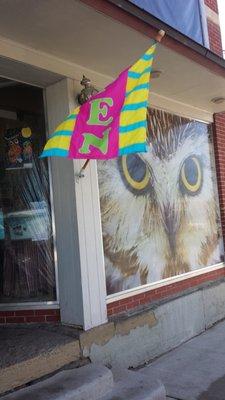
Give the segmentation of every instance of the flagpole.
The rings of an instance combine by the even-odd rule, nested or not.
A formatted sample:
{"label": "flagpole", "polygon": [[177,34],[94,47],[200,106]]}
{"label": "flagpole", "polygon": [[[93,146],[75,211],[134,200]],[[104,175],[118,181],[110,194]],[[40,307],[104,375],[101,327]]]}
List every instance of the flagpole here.
{"label": "flagpole", "polygon": [[[153,40],[157,43],[160,43],[162,39],[163,39],[165,35],[165,31],[163,30],[159,30],[156,35],[155,39]],[[87,159],[84,164],[80,170],[78,174],[76,174],[77,179],[84,177],[84,174],[83,173],[87,166],[90,160],[91,159]]]}

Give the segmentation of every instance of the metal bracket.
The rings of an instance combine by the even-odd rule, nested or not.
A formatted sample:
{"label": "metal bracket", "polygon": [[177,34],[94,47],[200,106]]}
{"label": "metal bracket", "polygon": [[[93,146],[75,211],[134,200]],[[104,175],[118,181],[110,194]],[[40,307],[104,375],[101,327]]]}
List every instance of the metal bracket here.
{"label": "metal bracket", "polygon": [[85,177],[84,172],[83,174],[80,170],[80,172],[74,174],[75,178],[75,182],[78,183],[79,183],[79,181],[80,179]]}
{"label": "metal bracket", "polygon": [[87,159],[82,167],[78,173],[75,173],[75,181],[78,183],[80,179],[85,177],[84,172],[84,171],[86,168],[90,160],[91,159]]}

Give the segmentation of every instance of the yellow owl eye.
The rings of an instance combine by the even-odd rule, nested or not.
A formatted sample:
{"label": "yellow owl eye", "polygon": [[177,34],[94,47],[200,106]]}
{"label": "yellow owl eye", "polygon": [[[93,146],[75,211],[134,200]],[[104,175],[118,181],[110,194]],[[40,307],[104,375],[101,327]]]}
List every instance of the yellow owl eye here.
{"label": "yellow owl eye", "polygon": [[192,196],[197,194],[200,190],[202,186],[202,181],[203,177],[202,170],[202,165],[200,159],[195,156],[189,156],[184,162],[181,169],[180,176],[180,187],[182,191],[183,192]]}
{"label": "yellow owl eye", "polygon": [[125,184],[129,189],[137,194],[142,194],[149,187],[150,181],[150,173],[144,161],[136,154],[130,154],[125,156],[120,157],[119,161],[120,165],[120,170],[123,180]]}

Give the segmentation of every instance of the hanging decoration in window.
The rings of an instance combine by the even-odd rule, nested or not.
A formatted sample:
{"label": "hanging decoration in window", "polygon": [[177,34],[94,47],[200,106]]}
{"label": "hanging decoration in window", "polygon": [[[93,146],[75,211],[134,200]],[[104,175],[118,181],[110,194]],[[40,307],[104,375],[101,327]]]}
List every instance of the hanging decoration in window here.
{"label": "hanging decoration in window", "polygon": [[23,168],[28,168],[32,167],[32,158],[33,154],[32,143],[32,131],[28,126],[23,128],[13,128],[7,129],[4,135],[5,143],[5,163],[6,169]]}

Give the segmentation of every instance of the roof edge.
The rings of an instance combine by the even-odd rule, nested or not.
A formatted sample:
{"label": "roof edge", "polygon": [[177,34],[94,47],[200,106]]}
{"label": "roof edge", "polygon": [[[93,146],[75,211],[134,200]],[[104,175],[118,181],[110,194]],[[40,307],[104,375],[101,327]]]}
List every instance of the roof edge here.
{"label": "roof edge", "polygon": [[163,22],[146,11],[141,9],[134,4],[127,0],[79,0],[82,2],[98,11],[103,13],[116,20],[138,31],[151,38],[155,37],[157,31],[161,29],[165,30],[166,34],[165,38],[163,40],[163,45],[183,55],[209,69],[213,72],[224,77],[225,79],[225,59],[214,53],[210,50]]}

